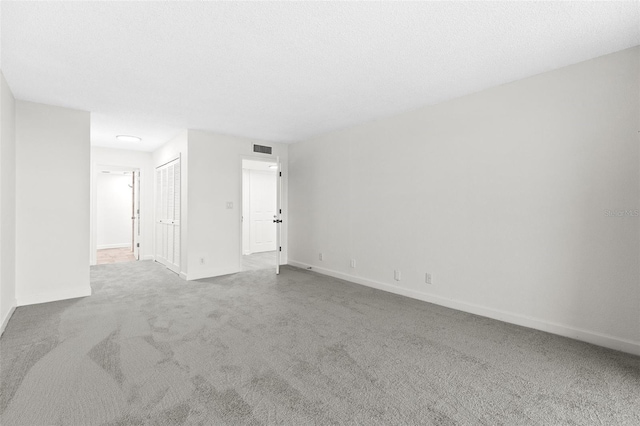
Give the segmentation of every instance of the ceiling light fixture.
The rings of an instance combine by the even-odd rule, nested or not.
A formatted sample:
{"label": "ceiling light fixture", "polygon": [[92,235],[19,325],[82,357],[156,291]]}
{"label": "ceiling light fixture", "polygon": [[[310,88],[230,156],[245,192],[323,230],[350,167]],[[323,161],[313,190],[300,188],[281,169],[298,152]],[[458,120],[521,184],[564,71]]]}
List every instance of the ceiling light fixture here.
{"label": "ceiling light fixture", "polygon": [[117,139],[124,142],[140,142],[142,139],[139,137],[128,135],[117,135],[116,138]]}

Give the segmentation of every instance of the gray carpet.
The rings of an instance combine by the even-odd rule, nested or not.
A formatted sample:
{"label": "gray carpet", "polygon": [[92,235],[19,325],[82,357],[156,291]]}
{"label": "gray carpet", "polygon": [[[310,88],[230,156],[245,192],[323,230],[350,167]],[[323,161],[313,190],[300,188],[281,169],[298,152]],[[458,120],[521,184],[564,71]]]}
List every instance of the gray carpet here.
{"label": "gray carpet", "polygon": [[640,358],[595,346],[409,299],[286,266],[277,278],[270,270],[254,271],[188,283],[152,261],[92,266],[93,297],[18,308],[0,341],[0,418],[2,425],[40,425],[321,424],[556,425],[565,424],[640,425]]}
{"label": "gray carpet", "polygon": [[260,252],[242,256],[242,271],[246,271],[264,269],[271,269],[275,272],[276,262],[276,251],[270,251],[266,252]]}

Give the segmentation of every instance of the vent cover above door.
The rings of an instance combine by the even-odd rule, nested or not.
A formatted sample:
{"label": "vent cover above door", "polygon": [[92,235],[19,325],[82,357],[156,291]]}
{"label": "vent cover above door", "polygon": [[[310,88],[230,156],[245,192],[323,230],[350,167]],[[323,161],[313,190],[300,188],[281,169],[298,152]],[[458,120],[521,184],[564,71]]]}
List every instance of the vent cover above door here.
{"label": "vent cover above door", "polygon": [[253,151],[255,152],[267,154],[272,154],[272,147],[265,146],[253,144]]}

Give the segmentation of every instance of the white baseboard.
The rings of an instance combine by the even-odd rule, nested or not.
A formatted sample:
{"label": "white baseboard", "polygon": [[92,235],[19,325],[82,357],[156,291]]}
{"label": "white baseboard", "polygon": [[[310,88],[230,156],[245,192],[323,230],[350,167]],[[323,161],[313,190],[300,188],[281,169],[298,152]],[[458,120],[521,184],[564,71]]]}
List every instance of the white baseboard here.
{"label": "white baseboard", "polygon": [[118,244],[113,244],[99,245],[97,246],[97,250],[105,249],[118,248],[131,248],[131,243],[120,243]]}
{"label": "white baseboard", "polygon": [[18,300],[14,299],[10,308],[8,312],[2,320],[0,327],[0,336],[3,334],[5,329],[15,310],[17,306],[17,301]]}
{"label": "white baseboard", "polygon": [[179,277],[185,280],[186,282],[187,278],[187,274],[184,272],[180,272],[179,275]]}
{"label": "white baseboard", "polygon": [[513,313],[494,309],[457,300],[429,294],[351,275],[297,261],[289,260],[289,265],[305,269],[312,268],[311,270],[319,273],[377,289],[439,305],[458,310],[522,326],[543,331],[631,354],[640,355],[640,343],[603,334]]}
{"label": "white baseboard", "polygon": [[29,295],[19,296],[17,300],[17,306],[23,306],[35,304],[45,303],[62,300],[91,296],[91,288],[88,284],[87,286],[71,288],[55,292],[41,293]]}
{"label": "white baseboard", "polygon": [[226,267],[228,268],[223,268],[209,269],[201,271],[194,273],[190,273],[186,276],[188,280],[195,280],[214,277],[232,274],[235,273],[240,272],[240,268],[232,268]]}
{"label": "white baseboard", "polygon": [[156,258],[152,255],[143,255],[145,256],[141,256],[140,260],[147,261],[145,260],[149,260],[154,261],[155,259]]}

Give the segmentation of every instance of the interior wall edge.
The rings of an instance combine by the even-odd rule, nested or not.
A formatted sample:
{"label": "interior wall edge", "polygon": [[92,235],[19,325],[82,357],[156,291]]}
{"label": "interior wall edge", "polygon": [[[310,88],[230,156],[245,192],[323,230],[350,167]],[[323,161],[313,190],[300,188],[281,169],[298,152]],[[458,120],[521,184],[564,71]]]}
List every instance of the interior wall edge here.
{"label": "interior wall edge", "polygon": [[381,282],[347,274],[326,268],[289,259],[288,265],[303,269],[312,268],[311,271],[368,287],[442,306],[460,311],[469,313],[561,336],[635,355],[640,355],[640,342],[633,341],[592,331],[546,321],[541,319],[499,310],[484,306],[472,304],[454,299],[442,297]]}
{"label": "interior wall edge", "polygon": [[72,288],[68,288],[61,291],[31,294],[25,295],[24,296],[20,295],[17,299],[17,306],[24,306],[36,304],[45,303],[69,299],[72,299],[91,296],[92,290],[90,286],[79,286]]}
{"label": "interior wall edge", "polygon": [[17,300],[13,299],[12,305],[3,319],[0,325],[0,337],[4,333],[5,329],[13,314],[17,306]]}
{"label": "interior wall edge", "polygon": [[[197,280],[207,278],[217,277],[225,275],[228,275],[240,272],[236,267],[228,266],[221,268],[215,268],[202,271],[195,273],[185,274],[186,278],[185,279],[189,281]],[[182,276],[182,272],[180,275]]]}
{"label": "interior wall edge", "polygon": [[1,69],[0,70],[0,318],[1,322],[0,335],[11,317],[16,305],[15,297],[16,293],[16,257],[15,253],[16,243],[16,143],[16,101]]}
{"label": "interior wall edge", "polygon": [[18,306],[91,295],[90,276],[90,211],[91,191],[89,178],[91,167],[90,132],[91,114],[85,111],[25,101],[16,101],[16,193],[21,194],[16,199],[16,296]]}

